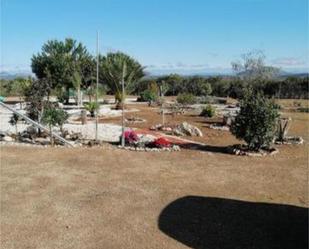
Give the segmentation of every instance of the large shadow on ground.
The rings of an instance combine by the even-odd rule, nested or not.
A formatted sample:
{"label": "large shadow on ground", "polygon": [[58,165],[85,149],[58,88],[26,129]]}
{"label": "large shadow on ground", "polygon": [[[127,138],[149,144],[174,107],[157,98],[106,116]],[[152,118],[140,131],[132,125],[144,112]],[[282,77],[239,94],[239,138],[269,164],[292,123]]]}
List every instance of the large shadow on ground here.
{"label": "large shadow on ground", "polygon": [[256,203],[218,198],[207,197],[187,196],[174,201],[164,208],[159,217],[158,222],[159,229],[165,234],[186,245],[192,248],[219,249],[308,249],[308,209],[294,206],[277,204]]}

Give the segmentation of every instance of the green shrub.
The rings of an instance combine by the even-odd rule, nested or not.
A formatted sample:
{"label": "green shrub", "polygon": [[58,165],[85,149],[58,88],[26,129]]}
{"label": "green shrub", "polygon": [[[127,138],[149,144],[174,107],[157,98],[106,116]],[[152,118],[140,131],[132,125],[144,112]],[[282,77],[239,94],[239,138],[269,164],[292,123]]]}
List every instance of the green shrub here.
{"label": "green shrub", "polygon": [[273,101],[265,98],[262,94],[253,92],[251,89],[245,91],[244,98],[240,102],[240,110],[231,126],[231,132],[239,139],[243,139],[247,144],[249,149],[256,151],[264,147],[269,148],[270,145],[275,135],[276,129],[276,121],[279,116],[278,111]]}
{"label": "green shrub", "polygon": [[68,113],[65,111],[64,110],[51,107],[50,108],[46,108],[43,112],[41,121],[44,125],[45,124],[53,126],[57,126],[61,127],[65,123],[68,118]]}
{"label": "green shrub", "polygon": [[141,94],[141,98],[138,100],[142,101],[146,101],[150,103],[150,104],[158,99],[158,94],[152,90],[150,89],[148,89],[144,91]]}
{"label": "green shrub", "polygon": [[206,105],[208,106],[204,107],[200,115],[201,116],[206,117],[210,117],[210,118],[214,116],[215,116],[215,108],[210,105]]}
{"label": "green shrub", "polygon": [[90,112],[91,117],[95,117],[95,111],[98,111],[100,106],[95,102],[88,102],[90,103],[86,103],[84,106],[86,110]]}
{"label": "green shrub", "polygon": [[195,104],[197,100],[196,101],[196,97],[192,94],[188,93],[182,93],[184,94],[179,94],[177,97],[177,101],[179,104],[186,105],[190,105]]}
{"label": "green shrub", "polygon": [[[59,126],[61,130],[63,125],[66,121],[68,118],[68,113],[65,111],[64,110],[51,107],[44,109],[42,116],[41,122],[44,124],[49,126],[50,133],[52,134],[52,127],[57,126]],[[51,134],[51,143],[53,146],[53,139]]]}

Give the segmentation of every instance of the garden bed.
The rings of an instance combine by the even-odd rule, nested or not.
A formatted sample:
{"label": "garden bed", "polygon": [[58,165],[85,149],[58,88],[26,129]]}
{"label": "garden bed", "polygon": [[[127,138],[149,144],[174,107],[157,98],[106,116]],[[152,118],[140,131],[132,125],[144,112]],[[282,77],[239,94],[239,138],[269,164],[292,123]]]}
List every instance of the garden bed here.
{"label": "garden bed", "polygon": [[242,144],[235,144],[237,145],[228,146],[226,151],[230,154],[242,156],[250,156],[255,157],[271,155],[270,156],[276,155],[279,151],[277,148],[272,148],[266,149],[268,148],[260,149],[259,151],[255,151],[249,150],[247,146]]}

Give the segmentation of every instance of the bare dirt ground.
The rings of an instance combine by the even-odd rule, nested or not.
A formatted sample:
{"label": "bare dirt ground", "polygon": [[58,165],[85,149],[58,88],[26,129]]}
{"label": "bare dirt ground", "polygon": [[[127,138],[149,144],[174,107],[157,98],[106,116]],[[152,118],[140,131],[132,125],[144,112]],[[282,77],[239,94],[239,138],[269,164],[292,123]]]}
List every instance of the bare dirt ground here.
{"label": "bare dirt ground", "polygon": [[[194,138],[207,144],[204,149],[162,153],[125,151],[112,148],[77,148],[69,149],[53,148],[43,149],[20,147],[1,147],[1,248],[189,248],[245,248],[267,249],[276,248],[307,248],[308,214],[308,114],[294,112],[285,114],[293,118],[290,135],[302,135],[306,142],[302,145],[287,145],[278,147],[280,151],[278,155],[265,157],[244,157],[225,154],[221,152],[220,147],[239,142],[228,132],[209,129],[205,118],[189,115],[168,117],[167,121],[175,124],[185,120],[200,127],[204,134],[204,138]],[[147,123],[133,126],[144,128],[161,121],[161,117],[146,106],[139,105],[137,116],[147,119]],[[116,123],[121,121],[117,118],[103,121]]]}

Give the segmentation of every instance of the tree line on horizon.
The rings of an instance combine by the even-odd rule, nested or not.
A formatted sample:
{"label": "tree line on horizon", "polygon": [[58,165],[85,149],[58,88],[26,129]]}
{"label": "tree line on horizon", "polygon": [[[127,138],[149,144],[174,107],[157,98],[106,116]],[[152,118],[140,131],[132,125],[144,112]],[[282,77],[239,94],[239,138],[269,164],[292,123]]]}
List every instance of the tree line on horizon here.
{"label": "tree line on horizon", "polygon": [[[105,55],[99,54],[99,76],[100,92],[107,94],[114,94],[117,102],[121,103],[125,96],[122,96],[121,83],[124,80],[125,88],[127,94],[141,95],[145,91],[156,85],[158,90],[158,94],[167,96],[178,95],[184,93],[188,93],[198,96],[206,96],[211,95],[222,97],[242,98],[245,91],[250,85],[255,91],[263,93],[266,97],[285,98],[303,98],[308,99],[308,75],[304,77],[293,77],[281,78],[277,77],[279,73],[279,69],[265,65],[265,57],[263,53],[259,51],[252,51],[242,56],[240,61],[232,62],[232,67],[236,74],[236,76],[225,77],[221,76],[209,77],[195,76],[187,77],[175,74],[151,78],[147,77],[146,68],[139,63],[136,59],[122,52],[110,52]],[[1,95],[5,96],[12,95],[21,95],[26,87],[30,86],[32,81],[39,81],[36,85],[44,87],[44,91],[47,90],[47,95],[56,95],[61,102],[68,102],[70,96],[70,92],[74,92],[79,104],[82,92],[93,96],[95,91],[96,75],[97,71],[96,66],[96,57],[92,55],[83,44],[73,39],[68,38],[63,41],[53,40],[47,41],[42,47],[40,52],[32,56],[31,63],[32,72],[35,74],[36,78],[5,80],[1,79],[0,89]]]}

